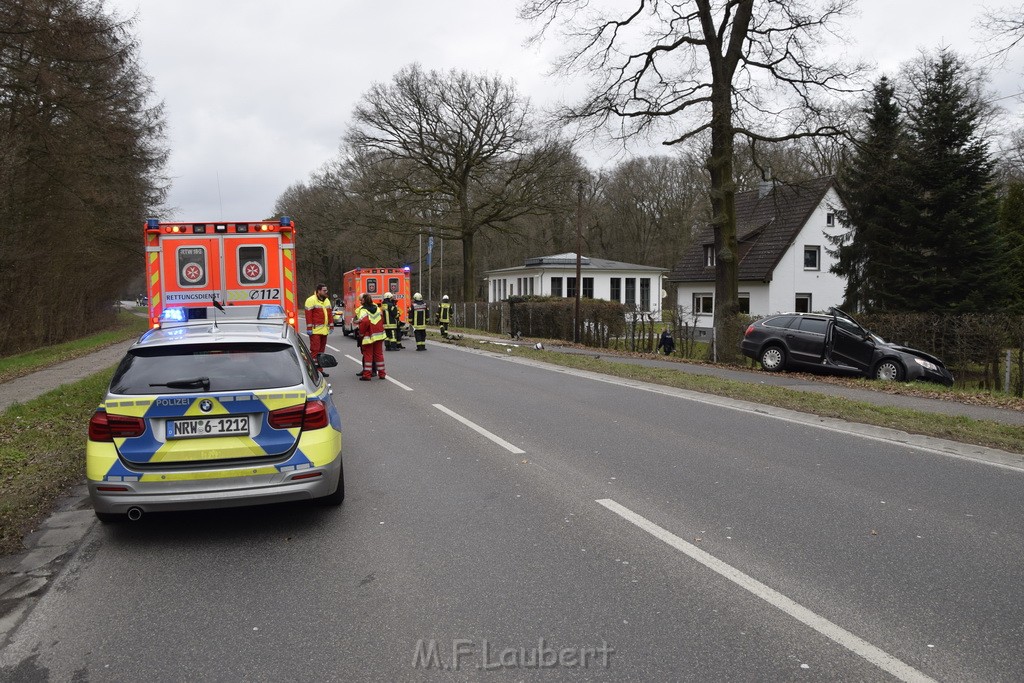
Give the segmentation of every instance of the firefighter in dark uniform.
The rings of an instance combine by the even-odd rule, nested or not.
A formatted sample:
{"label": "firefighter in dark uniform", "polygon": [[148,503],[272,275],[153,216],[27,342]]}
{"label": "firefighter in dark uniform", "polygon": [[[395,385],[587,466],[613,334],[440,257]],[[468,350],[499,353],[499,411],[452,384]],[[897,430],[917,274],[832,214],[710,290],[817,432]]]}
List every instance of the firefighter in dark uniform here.
{"label": "firefighter in dark uniform", "polygon": [[417,291],[413,296],[413,301],[408,313],[410,323],[414,331],[417,351],[425,351],[426,347],[425,343],[429,312],[428,304],[423,299],[422,295]]}
{"label": "firefighter in dark uniform", "polygon": [[447,339],[448,335],[448,330],[451,320],[451,304],[448,295],[443,295],[438,308],[438,313],[437,317],[441,336]]}
{"label": "firefighter in dark uniform", "polygon": [[397,350],[397,344],[396,335],[398,324],[398,320],[396,314],[398,311],[397,306],[394,304],[393,295],[390,291],[384,293],[381,307],[384,321],[384,330],[386,335],[384,348],[388,351]]}

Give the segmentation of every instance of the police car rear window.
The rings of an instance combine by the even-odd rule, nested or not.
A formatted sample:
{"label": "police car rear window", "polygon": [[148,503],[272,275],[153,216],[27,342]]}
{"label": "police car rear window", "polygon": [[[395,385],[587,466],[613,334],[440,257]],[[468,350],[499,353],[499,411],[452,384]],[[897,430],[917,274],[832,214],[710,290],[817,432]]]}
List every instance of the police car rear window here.
{"label": "police car rear window", "polygon": [[302,368],[292,346],[285,344],[260,343],[227,344],[219,343],[142,348],[129,351],[116,370],[112,379],[110,389],[112,393],[128,395],[190,393],[270,389],[296,386],[303,383]]}

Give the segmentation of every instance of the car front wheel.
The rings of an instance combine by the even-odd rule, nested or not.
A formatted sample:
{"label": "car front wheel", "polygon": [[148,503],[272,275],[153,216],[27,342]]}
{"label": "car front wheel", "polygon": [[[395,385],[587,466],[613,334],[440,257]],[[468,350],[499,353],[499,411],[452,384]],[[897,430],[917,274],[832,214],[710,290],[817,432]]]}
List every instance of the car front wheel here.
{"label": "car front wheel", "polygon": [[884,381],[903,381],[904,375],[903,369],[901,365],[898,361],[891,359],[886,359],[879,363],[876,367],[874,375],[877,380]]}
{"label": "car front wheel", "polygon": [[786,360],[786,356],[785,352],[781,347],[772,345],[762,350],[759,360],[764,370],[770,372],[778,372],[784,369]]}

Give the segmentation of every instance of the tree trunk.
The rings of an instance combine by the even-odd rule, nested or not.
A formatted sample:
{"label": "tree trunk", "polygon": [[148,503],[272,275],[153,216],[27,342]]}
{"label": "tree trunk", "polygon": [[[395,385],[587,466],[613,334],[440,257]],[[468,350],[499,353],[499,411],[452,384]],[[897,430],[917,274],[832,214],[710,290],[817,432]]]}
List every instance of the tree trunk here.
{"label": "tree trunk", "polygon": [[464,231],[462,235],[463,269],[462,297],[464,302],[471,302],[476,300],[476,284],[474,274],[475,267],[474,254],[474,233],[471,231]]}
{"label": "tree trunk", "polygon": [[710,179],[710,194],[712,209],[712,223],[715,239],[716,267],[716,280],[714,309],[715,357],[718,362],[733,362],[739,359],[738,339],[736,338],[738,307],[738,248],[736,230],[735,191],[733,156],[733,135],[731,121],[730,91],[725,89],[714,97],[711,151],[707,163]]}

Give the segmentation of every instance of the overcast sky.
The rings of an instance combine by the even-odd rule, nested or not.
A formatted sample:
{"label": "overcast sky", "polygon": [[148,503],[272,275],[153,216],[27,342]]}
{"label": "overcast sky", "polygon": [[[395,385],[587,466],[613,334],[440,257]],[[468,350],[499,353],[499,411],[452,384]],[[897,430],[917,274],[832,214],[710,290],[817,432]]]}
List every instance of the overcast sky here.
{"label": "overcast sky", "polygon": [[[538,106],[550,105],[574,85],[545,77],[557,46],[523,47],[531,28],[516,19],[517,0],[392,0],[385,2],[349,0],[106,0],[106,7],[124,16],[139,13],[136,31],[146,72],[153,78],[157,96],[165,102],[173,185],[167,202],[174,212],[164,218],[184,220],[252,220],[270,216],[277,197],[290,185],[302,181],[334,155],[355,103],[372,83],[388,81],[401,67],[417,61],[426,69],[484,71],[509,78]],[[972,24],[983,3],[958,0],[859,0],[860,17],[847,21],[848,44],[835,48],[876,64],[890,75],[921,49],[947,45],[966,55],[979,52]],[[1002,96],[1021,92],[1022,53],[993,77],[992,88]],[[989,0],[988,5],[1006,4],[1007,0]],[[1003,103],[1016,108],[1015,99]]]}

